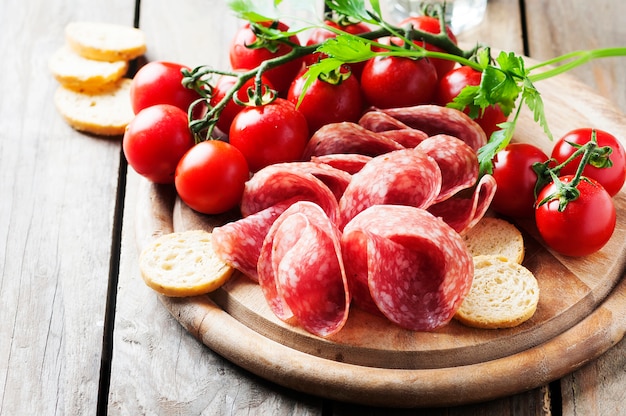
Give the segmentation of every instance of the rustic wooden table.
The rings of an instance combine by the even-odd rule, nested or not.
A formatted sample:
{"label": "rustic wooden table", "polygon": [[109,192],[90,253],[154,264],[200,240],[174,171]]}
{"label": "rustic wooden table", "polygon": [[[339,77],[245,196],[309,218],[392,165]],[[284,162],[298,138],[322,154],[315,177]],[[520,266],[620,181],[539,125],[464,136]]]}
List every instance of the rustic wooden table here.
{"label": "rustic wooden table", "polygon": [[[124,1],[67,0],[63,2],[7,0],[0,3],[0,43],[2,74],[0,78],[0,309],[0,415],[98,414],[157,415],[298,414],[302,415],[413,414],[617,415],[626,404],[626,341],[622,341],[580,369],[548,385],[486,403],[439,409],[398,410],[378,409],[335,402],[303,394],[272,384],[221,358],[184,330],[139,278],[134,227],[140,178],[125,164],[119,139],[103,139],[78,133],[65,124],[54,109],[52,97],[57,85],[47,70],[47,59],[62,44],[64,25],[75,20],[97,20],[139,26],[146,32],[149,50],[146,59],[179,61],[190,66],[202,64],[227,65],[226,46],[239,23],[221,0],[189,0],[175,3],[163,0]],[[468,43],[479,39],[497,48],[523,53],[540,60],[578,49],[625,45],[626,29],[621,18],[626,14],[626,4],[619,0],[572,2],[565,0],[489,0],[487,18],[479,28],[460,37]],[[624,59],[611,59],[590,63],[573,73],[626,113],[626,67]]]}

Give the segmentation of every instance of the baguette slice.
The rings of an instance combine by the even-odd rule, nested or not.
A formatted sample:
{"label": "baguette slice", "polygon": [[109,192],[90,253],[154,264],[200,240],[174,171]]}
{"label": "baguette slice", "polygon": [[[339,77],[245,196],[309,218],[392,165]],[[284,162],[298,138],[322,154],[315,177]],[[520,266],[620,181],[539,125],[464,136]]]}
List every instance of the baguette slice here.
{"label": "baguette slice", "polygon": [[123,135],[126,127],[135,116],[131,106],[130,93],[131,79],[122,78],[110,88],[97,92],[82,92],[59,86],[54,97],[56,107],[67,123],[77,130],[101,136],[116,136]]}
{"label": "baguette slice", "polygon": [[108,23],[94,22],[70,22],[65,29],[65,35],[67,43],[75,52],[84,57],[89,59],[112,62],[122,60],[128,61],[144,54],[147,48],[144,32],[132,27]]}
{"label": "baguette slice", "polygon": [[509,328],[517,326],[534,316],[539,300],[539,290],[538,283],[532,272],[519,264],[501,256],[482,256],[474,257],[474,279],[470,291],[459,308],[455,315],[455,319],[467,326],[488,329]]}
{"label": "baguette slice", "polygon": [[162,236],[155,240],[142,251],[139,258],[139,265],[142,277],[146,284],[154,290],[169,297],[181,297],[201,295],[215,290],[227,281],[233,273],[234,269],[219,259],[212,248],[212,234],[203,230],[189,230],[189,231],[169,233]]}
{"label": "baguette slice", "polygon": [[523,237],[520,231],[512,224],[502,219],[493,217],[484,217],[471,229],[463,236],[465,242],[470,252],[473,256],[484,255],[497,255],[505,257],[514,262],[521,264],[524,258],[525,252]]}
{"label": "baguette slice", "polygon": [[79,91],[98,91],[109,87],[123,77],[126,73],[128,69],[128,61],[122,60],[111,62],[98,61],[85,58],[77,54],[69,46],[64,45],[55,52],[51,57],[49,61],[49,68],[52,74],[59,83],[65,87]]}

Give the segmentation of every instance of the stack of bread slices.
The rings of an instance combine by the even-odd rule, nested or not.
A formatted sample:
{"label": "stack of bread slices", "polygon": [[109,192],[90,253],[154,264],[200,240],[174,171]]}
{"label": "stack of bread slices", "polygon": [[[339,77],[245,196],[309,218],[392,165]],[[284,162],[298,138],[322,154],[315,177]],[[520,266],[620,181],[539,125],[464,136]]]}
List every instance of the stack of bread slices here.
{"label": "stack of bread slices", "polygon": [[522,265],[525,253],[523,235],[514,225],[503,219],[492,217],[485,217],[463,237],[474,261],[474,279],[469,293],[456,313],[455,319],[468,326],[487,329],[509,328],[517,326],[530,319],[536,311],[539,299],[539,288],[537,280],[531,271]]}
{"label": "stack of bread slices", "polygon": [[146,50],[146,42],[144,34],[141,30],[127,26],[108,23],[92,22],[70,22],[65,29],[65,44],[53,53],[49,61],[49,68],[52,74],[59,83],[54,99],[57,110],[70,125],[77,130],[101,136],[122,136],[126,126],[134,117],[129,96],[131,81],[127,76],[130,61],[144,54]]}

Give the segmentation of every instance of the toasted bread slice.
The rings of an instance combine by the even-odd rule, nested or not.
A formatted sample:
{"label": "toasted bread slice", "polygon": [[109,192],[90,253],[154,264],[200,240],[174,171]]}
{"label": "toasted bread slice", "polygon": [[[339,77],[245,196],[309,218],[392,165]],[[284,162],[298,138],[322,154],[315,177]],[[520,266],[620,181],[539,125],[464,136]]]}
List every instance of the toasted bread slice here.
{"label": "toasted bread slice", "polygon": [[524,241],[521,232],[511,223],[502,219],[494,217],[484,217],[471,229],[463,236],[465,242],[470,252],[473,256],[484,255],[497,255],[505,257],[516,263],[522,263],[525,254]]}
{"label": "toasted bread slice", "polygon": [[481,256],[474,257],[474,265],[475,269],[473,282],[470,291],[459,308],[455,315],[455,319],[468,326],[487,329],[508,328],[518,326],[532,317],[536,311],[539,299],[539,288],[537,280],[531,272],[523,266],[502,256]]}
{"label": "toasted bread slice", "polygon": [[49,68],[52,74],[59,83],[65,87],[79,91],[96,91],[108,88],[124,76],[128,69],[128,61],[123,60],[112,62],[98,61],[85,58],[77,54],[69,46],[65,45],[57,50],[51,57],[49,61]]}
{"label": "toasted bread slice", "polygon": [[139,29],[127,26],[108,23],[94,22],[70,22],[65,29],[65,35],[68,45],[77,53],[86,58],[96,60],[113,62],[123,60],[129,61],[144,54],[147,48],[146,45],[145,34]]}
{"label": "toasted bread slice", "polygon": [[144,249],[140,255],[139,264],[141,274],[146,284],[157,292],[170,297],[182,297],[199,295],[214,291],[227,281],[233,273],[234,269],[219,259],[213,250],[211,240],[212,234],[202,230],[192,230],[181,232],[176,232],[164,235],[155,240]]}
{"label": "toasted bread slice", "polygon": [[54,97],[56,108],[67,122],[77,130],[103,136],[114,136],[123,135],[126,127],[134,117],[130,99],[130,91],[131,79],[122,78],[110,88],[97,92],[82,92],[59,86]]}

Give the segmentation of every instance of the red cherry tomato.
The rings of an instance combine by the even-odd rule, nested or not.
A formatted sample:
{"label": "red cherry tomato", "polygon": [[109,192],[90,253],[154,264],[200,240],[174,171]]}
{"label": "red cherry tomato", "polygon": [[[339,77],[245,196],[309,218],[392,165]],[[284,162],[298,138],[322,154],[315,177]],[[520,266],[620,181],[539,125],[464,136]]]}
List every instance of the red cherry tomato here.
{"label": "red cherry tomato", "polygon": [[181,157],[195,144],[193,136],[189,129],[187,113],[179,108],[168,104],[157,104],[141,110],[128,125],[123,138],[123,151],[130,166],[141,175],[156,183],[173,183],[176,167]]}
{"label": "red cherry tomato", "polygon": [[242,152],[247,161],[251,171],[255,172],[268,165],[283,162],[297,161],[301,158],[309,136],[307,121],[303,114],[299,112],[291,102],[278,98],[274,102],[261,106],[252,106],[244,108],[233,120],[229,133],[229,142]]}
{"label": "red cherry tomato", "polygon": [[182,201],[186,203],[190,208],[205,214],[218,214],[226,212],[238,206],[241,200],[245,183],[249,178],[249,170],[245,159],[241,152],[233,146],[225,142],[216,140],[209,140],[197,144],[185,154],[176,168],[175,183],[176,190]]}
{"label": "red cherry tomato", "polygon": [[[547,245],[558,253],[568,256],[584,256],[597,252],[608,242],[614,231],[616,222],[616,211],[611,197],[599,183],[592,179],[582,180],[577,187],[580,193],[579,198],[568,203],[563,212],[558,212],[559,200],[555,199],[537,207],[535,213],[535,220],[539,233]],[[538,202],[555,192],[557,186],[553,182],[544,188],[538,195]],[[565,183],[571,182],[573,176],[569,175],[559,178]]]}
{"label": "red cherry tomato", "polygon": [[[328,26],[338,29],[350,34],[357,35],[371,31],[370,27],[361,22],[344,25],[327,19],[324,23]],[[328,39],[336,37],[335,33],[329,30],[322,28],[316,28],[312,30],[311,34],[306,43],[307,46],[315,45],[322,43]],[[321,53],[315,52],[305,57],[304,60],[306,67],[317,62],[323,57]],[[359,63],[350,64],[350,67],[354,75],[358,78],[360,78],[365,62],[361,62]]]}
{"label": "red cherry tomato", "polygon": [[404,107],[428,103],[432,101],[437,83],[437,74],[435,68],[430,60],[424,59],[415,60],[410,58],[377,56],[366,63],[361,76],[361,87],[366,103],[375,107],[384,108]]}
{"label": "red cherry tomato", "polygon": [[199,94],[193,90],[187,88],[182,85],[183,76],[181,70],[190,68],[179,64],[170,62],[155,61],[146,64],[136,73],[131,83],[130,94],[132,107],[135,114],[147,107],[157,104],[171,104],[187,112],[191,103],[200,98]]}
{"label": "red cherry tomato", "polygon": [[[414,29],[434,34],[438,34],[441,33],[441,27],[439,19],[431,16],[411,16],[399,23],[399,27],[404,27],[410,23]],[[431,60],[436,68],[438,77],[441,78],[448,72],[454,68],[456,62],[438,58],[432,58]],[[424,42],[423,40],[415,40],[414,42],[419,45],[430,51],[437,52],[445,52],[443,49]],[[456,45],[457,39],[448,25],[446,28],[447,35]]]}
{"label": "red cherry tomato", "polygon": [[537,180],[537,176],[531,166],[536,162],[542,163],[547,161],[548,157],[542,150],[535,146],[527,143],[511,143],[504,149],[497,153],[493,161],[493,176],[497,184],[497,189],[491,204],[493,210],[503,215],[517,218],[532,217],[534,213],[534,207],[535,201],[534,190]]}
{"label": "red cherry tomato", "polygon": [[[453,101],[455,97],[459,95],[463,88],[468,85],[473,86],[479,85],[481,81],[481,73],[468,66],[462,66],[452,70],[442,77],[439,81],[435,100],[437,104],[444,106]],[[484,109],[484,113],[474,120],[479,124],[489,138],[493,132],[500,129],[497,125],[506,121],[507,119],[499,106],[490,106]],[[464,111],[469,114],[469,108]]]}
{"label": "red cherry tomato", "polygon": [[[345,121],[356,122],[360,116],[363,108],[360,86],[355,76],[351,73],[347,78],[334,84],[318,79],[309,85],[298,108],[307,120],[310,132],[314,132],[324,125],[332,123]],[[288,92],[287,99],[294,104],[298,104],[306,80],[304,71],[293,82]]]}
{"label": "red cherry tomato", "polygon": [[[252,30],[248,22],[236,33],[229,49],[229,57],[232,68],[236,70],[249,70],[258,67],[262,62],[276,57],[285,55],[291,51],[292,47],[286,43],[277,43],[275,52],[265,47],[250,47],[258,38]],[[285,92],[302,67],[303,63],[303,59],[295,59],[268,71],[265,74],[270,83],[280,92]],[[271,25],[275,25],[277,29],[284,32],[289,30],[289,26],[281,22],[266,22],[262,24],[267,27]],[[300,45],[299,39],[294,35],[289,37],[289,41],[293,44]]]}
{"label": "red cherry tomato", "polygon": [[[244,107],[238,104],[234,100],[230,100],[223,109],[216,124],[219,129],[226,134],[228,133],[233,119]],[[213,106],[217,105],[224,97],[229,90],[233,87],[237,80],[237,78],[232,76],[221,76],[214,87],[210,101],[210,105]],[[255,88],[255,79],[253,78],[245,83],[236,93],[237,98],[242,102],[247,102],[249,98],[247,92],[249,88]],[[263,89],[265,93],[267,88],[274,88],[266,77],[262,75],[262,82],[267,87]]]}
{"label": "red cherry tomato", "polygon": [[[626,155],[624,147],[617,138],[608,132],[596,129],[596,136],[597,142],[600,147],[608,146],[612,148],[612,152],[609,157],[613,165],[608,168],[599,168],[589,165],[584,168],[583,175],[599,182],[611,196],[615,195],[621,190],[626,178]],[[551,155],[559,164],[568,159],[577,149],[567,142],[583,145],[591,140],[592,134],[592,128],[583,128],[570,131],[556,142]],[[561,175],[571,175],[576,172],[582,156],[580,156],[573,161],[567,164],[560,172]]]}

